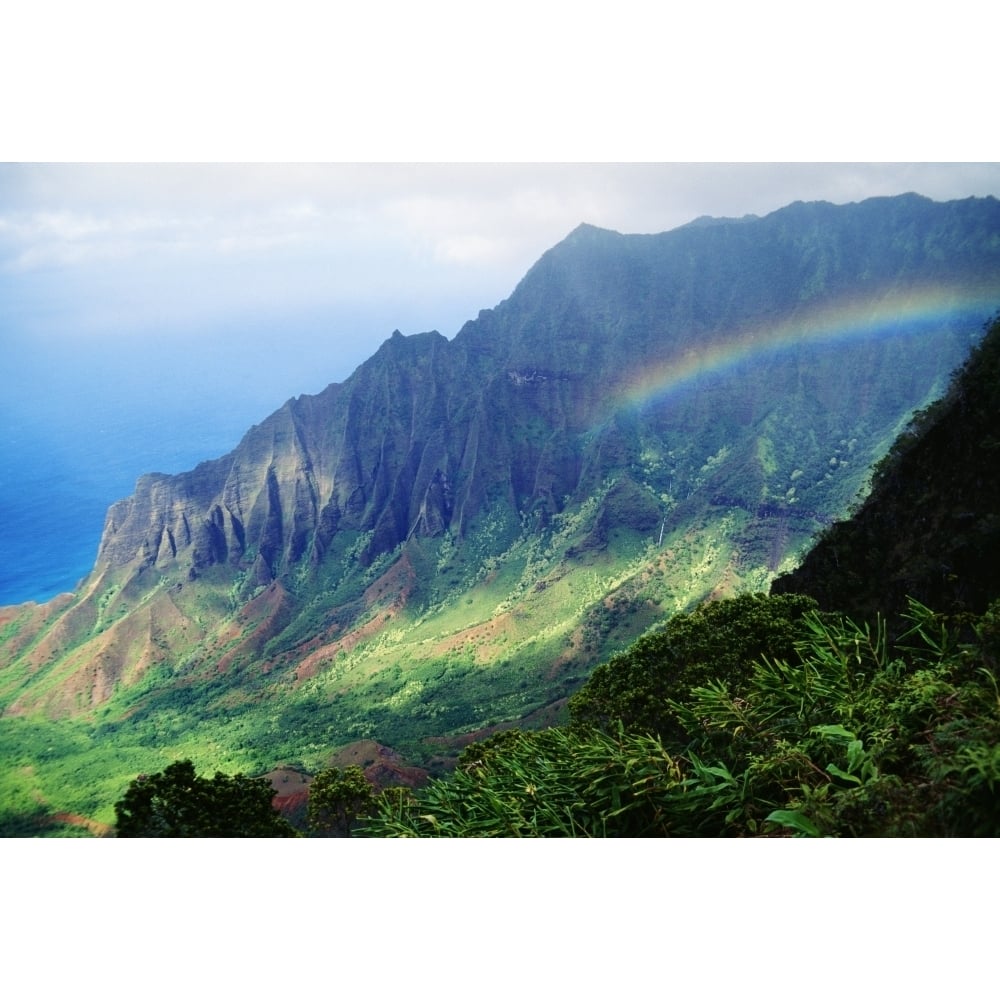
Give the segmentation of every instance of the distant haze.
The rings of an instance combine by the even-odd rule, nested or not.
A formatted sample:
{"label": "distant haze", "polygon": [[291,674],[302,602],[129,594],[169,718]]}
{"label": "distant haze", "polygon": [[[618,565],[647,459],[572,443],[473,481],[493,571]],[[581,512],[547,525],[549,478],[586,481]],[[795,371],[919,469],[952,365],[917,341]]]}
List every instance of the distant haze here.
{"label": "distant haze", "polygon": [[795,200],[851,201],[912,191],[940,200],[1000,193],[1000,166],[993,164],[755,164],[211,165],[0,165],[0,334],[59,350],[107,339],[119,350],[140,349],[147,343],[176,343],[181,353],[207,341],[228,346],[231,372],[247,372],[256,383],[262,363],[274,402],[345,377],[397,327],[406,335],[435,328],[450,338],[470,318],[506,297],[535,260],[582,221],[622,232],[662,232],[702,216],[763,215]]}

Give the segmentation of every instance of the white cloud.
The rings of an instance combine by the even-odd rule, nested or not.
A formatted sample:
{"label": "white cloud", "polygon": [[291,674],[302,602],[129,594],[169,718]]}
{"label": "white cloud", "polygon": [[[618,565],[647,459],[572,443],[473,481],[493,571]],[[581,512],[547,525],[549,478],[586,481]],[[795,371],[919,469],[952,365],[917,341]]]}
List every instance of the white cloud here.
{"label": "white cloud", "polygon": [[7,273],[6,296],[21,299],[19,314],[29,325],[32,309],[61,313],[65,336],[177,327],[211,329],[275,315],[294,325],[298,316],[378,314],[378,337],[386,323],[412,333],[434,327],[450,335],[478,311],[504,299],[536,259],[582,221],[626,232],[660,232],[702,215],[765,214],[795,199],[846,201],[913,190],[941,199],[1000,192],[1000,166],[993,164],[280,164],[0,165],[0,273]]}
{"label": "white cloud", "polygon": [[471,263],[490,262],[505,256],[506,245],[501,242],[479,234],[472,233],[446,236],[437,241],[435,252],[437,259],[459,263]]}

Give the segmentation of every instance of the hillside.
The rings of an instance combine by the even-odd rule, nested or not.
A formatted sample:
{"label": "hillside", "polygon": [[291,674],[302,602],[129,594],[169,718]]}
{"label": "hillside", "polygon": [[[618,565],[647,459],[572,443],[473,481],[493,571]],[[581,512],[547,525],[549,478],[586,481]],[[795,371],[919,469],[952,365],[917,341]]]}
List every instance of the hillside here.
{"label": "hillside", "polygon": [[361,826],[365,835],[410,837],[623,836],[995,837],[1000,831],[1000,700],[997,695],[999,583],[996,576],[998,488],[995,433],[1000,406],[1000,316],[938,402],[920,414],[880,464],[872,491],[855,515],[829,529],[797,570],[776,579],[771,593],[710,602],[673,618],[597,668],[570,702],[571,724],[530,733],[514,729],[468,747],[451,777],[433,780],[417,792],[378,799]]}
{"label": "hillside", "polygon": [[469,322],[451,341],[437,333],[392,337],[345,382],[291,401],[249,431],[234,452],[176,476],[150,474],[109,511],[95,568],[73,595],[0,611],[0,743],[12,816],[70,810],[106,823],[124,782],[168,757],[189,756],[201,767],[264,773],[281,764],[314,769],[353,741],[374,740],[433,770],[446,766],[473,735],[502,725],[551,723],[592,668],[664,618],[709,597],[765,589],[777,572],[791,567],[817,531],[843,514],[911,414],[940,396],[1000,299],[1000,203],[988,198],[941,204],[909,195],[845,206],[795,204],[762,219],[718,220],[651,236],[626,236],[582,225],[532,267],[508,299]]}
{"label": "hillside", "polygon": [[956,376],[946,395],[917,416],[877,468],[870,495],[849,519],[830,525],[796,570],[777,578],[771,587],[774,593],[797,592],[811,595],[824,607],[870,618],[876,610],[897,619],[910,597],[943,613],[981,615],[1000,594],[996,572],[1000,554],[1000,440],[997,429],[1000,412],[1000,320],[994,320],[985,337]]}

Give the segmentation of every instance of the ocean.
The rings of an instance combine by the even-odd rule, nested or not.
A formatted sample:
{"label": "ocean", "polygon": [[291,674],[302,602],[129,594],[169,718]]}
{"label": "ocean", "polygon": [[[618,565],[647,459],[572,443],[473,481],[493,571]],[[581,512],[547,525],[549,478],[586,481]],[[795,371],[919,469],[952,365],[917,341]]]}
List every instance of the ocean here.
{"label": "ocean", "polygon": [[239,408],[221,403],[207,412],[123,408],[118,421],[80,419],[51,425],[29,421],[7,422],[0,430],[0,576],[0,606],[47,599],[73,588],[93,567],[108,506],[131,493],[138,476],[149,471],[180,472],[205,459],[219,457],[233,448],[250,425],[268,414],[255,412],[252,419]]}
{"label": "ocean", "polygon": [[74,588],[93,568],[107,510],[112,503],[131,494],[138,477],[148,472],[177,473],[232,451],[252,425],[260,422],[292,396],[318,392],[331,381],[342,381],[368,349],[360,344],[347,356],[322,344],[310,345],[305,336],[280,338],[269,332],[242,339],[207,337],[193,344],[147,338],[127,350],[112,340],[70,348],[65,341],[47,343],[8,335],[0,340],[3,378],[0,382],[0,605],[41,602]]}

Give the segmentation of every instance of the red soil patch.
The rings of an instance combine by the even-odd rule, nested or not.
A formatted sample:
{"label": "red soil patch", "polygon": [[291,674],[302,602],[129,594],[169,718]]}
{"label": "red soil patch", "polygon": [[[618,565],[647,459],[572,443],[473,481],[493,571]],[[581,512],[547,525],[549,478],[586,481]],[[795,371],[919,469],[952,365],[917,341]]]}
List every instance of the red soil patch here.
{"label": "red soil patch", "polygon": [[112,834],[114,828],[110,825],[91,820],[78,814],[60,812],[52,815],[49,821],[84,827],[96,837],[106,837]]}
{"label": "red soil patch", "polygon": [[269,780],[275,792],[273,806],[284,818],[298,828],[305,829],[308,799],[308,788],[312,781],[312,777],[294,768],[286,767],[278,767],[262,776]]}
{"label": "red soil patch", "polygon": [[412,788],[419,787],[425,783],[429,775],[425,769],[407,764],[403,757],[397,751],[371,740],[362,740],[351,744],[337,752],[330,760],[330,766],[342,768],[353,765],[361,767],[364,771],[366,778],[379,788],[383,788],[395,785],[404,785]]}
{"label": "red soil patch", "polygon": [[470,644],[484,643],[483,647],[477,648],[475,656],[477,662],[491,662],[490,653],[485,644],[494,642],[511,627],[515,617],[510,611],[501,614],[455,633],[435,644],[431,649],[431,656],[439,657]]}
{"label": "red soil patch", "polygon": [[[428,770],[408,764],[397,751],[370,740],[362,740],[348,745],[332,756],[326,766],[343,769],[349,766],[361,767],[367,779],[379,789],[401,785],[412,788],[421,787],[428,779]],[[278,767],[264,775],[270,782],[275,794],[272,805],[290,822],[301,829],[305,829],[309,791],[313,776],[291,767]]]}
{"label": "red soil patch", "polygon": [[283,817],[295,826],[300,827],[304,826],[306,820],[308,805],[308,790],[287,795],[277,795],[273,800],[273,806]]}
{"label": "red soil patch", "polygon": [[370,607],[392,594],[396,594],[390,605],[398,610],[403,607],[413,591],[416,581],[416,574],[409,556],[405,551],[400,559],[365,590],[364,597],[366,606]]}
{"label": "red soil patch", "polygon": [[318,674],[321,670],[330,665],[341,651],[349,651],[364,640],[377,634],[393,616],[392,612],[387,610],[380,613],[368,622],[346,634],[343,638],[320,647],[303,659],[296,668],[294,675],[294,685]]}
{"label": "red soil patch", "polygon": [[[275,581],[241,610],[222,641],[231,641],[237,638],[243,639],[219,659],[216,670],[221,673],[228,671],[237,657],[244,653],[259,653],[267,641],[280,631],[284,624],[288,609],[288,594],[280,582]],[[262,665],[263,673],[269,671],[266,663]]]}
{"label": "red soil patch", "polygon": [[312,777],[296,769],[288,767],[278,767],[262,776],[269,780],[276,794],[281,797],[292,796],[308,790]]}
{"label": "red soil patch", "polygon": [[[312,650],[299,663],[295,671],[294,680],[295,685],[316,675],[331,663],[341,651],[348,652],[365,640],[378,634],[406,604],[415,587],[416,574],[409,556],[405,552],[398,561],[382,576],[367,588],[364,595],[367,608],[392,598],[374,617],[364,624],[351,630],[335,641],[326,643],[316,648],[317,639],[311,639],[299,647],[301,651]],[[338,630],[340,626],[335,624],[328,631],[328,635]]]}

